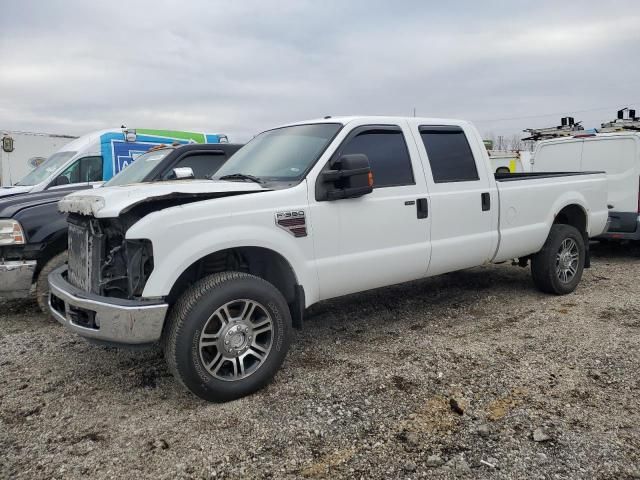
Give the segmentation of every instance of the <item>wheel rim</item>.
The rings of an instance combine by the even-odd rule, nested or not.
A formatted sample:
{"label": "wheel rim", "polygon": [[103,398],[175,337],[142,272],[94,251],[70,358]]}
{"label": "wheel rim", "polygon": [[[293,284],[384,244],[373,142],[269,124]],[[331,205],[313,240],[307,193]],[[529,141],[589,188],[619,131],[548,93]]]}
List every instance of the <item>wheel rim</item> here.
{"label": "wheel rim", "polygon": [[569,283],[574,279],[578,271],[579,259],[579,249],[577,243],[571,238],[566,238],[563,241],[556,255],[556,273],[559,280],[564,283]]}
{"label": "wheel rim", "polygon": [[270,314],[262,304],[253,300],[245,299],[239,299],[227,303],[217,309],[208,319],[200,335],[199,342],[199,351],[201,362],[208,373],[218,379],[226,381],[236,381],[247,377],[255,372],[264,362],[268,356],[271,349],[273,338],[273,322]]}

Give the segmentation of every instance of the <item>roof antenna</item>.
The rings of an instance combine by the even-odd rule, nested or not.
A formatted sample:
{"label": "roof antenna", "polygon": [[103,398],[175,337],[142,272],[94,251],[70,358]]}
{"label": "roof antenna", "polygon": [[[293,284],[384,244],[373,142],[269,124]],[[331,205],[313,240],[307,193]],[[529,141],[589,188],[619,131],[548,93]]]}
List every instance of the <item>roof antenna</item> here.
{"label": "roof antenna", "polygon": [[416,117],[416,109],[414,106],[413,111],[413,117]]}

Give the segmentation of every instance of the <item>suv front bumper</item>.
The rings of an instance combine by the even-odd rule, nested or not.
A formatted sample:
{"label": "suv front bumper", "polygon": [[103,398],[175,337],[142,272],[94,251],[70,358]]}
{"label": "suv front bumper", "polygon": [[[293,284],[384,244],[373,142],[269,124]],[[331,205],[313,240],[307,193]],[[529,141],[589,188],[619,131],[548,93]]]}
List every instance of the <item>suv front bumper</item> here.
{"label": "suv front bumper", "polygon": [[65,265],[51,272],[48,278],[50,287],[49,306],[52,314],[58,321],[70,330],[83,337],[111,343],[124,344],[145,344],[154,342],[160,339],[165,318],[168,307],[166,303],[150,301],[138,301],[98,296],[84,291],[70,284],[66,278],[67,266]]}
{"label": "suv front bumper", "polygon": [[24,298],[29,296],[37,263],[35,260],[21,260],[19,261],[7,261],[0,263],[0,297],[7,298]]}

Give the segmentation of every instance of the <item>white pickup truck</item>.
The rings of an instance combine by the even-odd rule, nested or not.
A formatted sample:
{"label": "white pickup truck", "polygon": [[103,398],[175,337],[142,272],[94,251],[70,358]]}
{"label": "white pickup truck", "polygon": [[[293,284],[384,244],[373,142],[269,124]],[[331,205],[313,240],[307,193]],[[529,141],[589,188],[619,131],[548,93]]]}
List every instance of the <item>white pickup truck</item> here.
{"label": "white pickup truck", "polygon": [[574,291],[588,262],[588,238],[603,233],[607,222],[606,177],[602,173],[493,174],[481,137],[473,126],[465,121],[421,118],[353,117],[331,118],[288,125],[263,132],[235,154],[210,181],[179,181],[105,188],[71,194],[60,202],[60,209],[69,215],[69,262],[50,275],[50,309],[57,320],[84,338],[115,344],[142,344],[160,341],[171,371],[190,390],[206,400],[223,401],[250,394],[266,384],[279,368],[288,350],[292,327],[301,327],[304,309],[324,299],[490,263],[518,259],[523,267],[530,261],[535,286],[546,293],[565,294]]}

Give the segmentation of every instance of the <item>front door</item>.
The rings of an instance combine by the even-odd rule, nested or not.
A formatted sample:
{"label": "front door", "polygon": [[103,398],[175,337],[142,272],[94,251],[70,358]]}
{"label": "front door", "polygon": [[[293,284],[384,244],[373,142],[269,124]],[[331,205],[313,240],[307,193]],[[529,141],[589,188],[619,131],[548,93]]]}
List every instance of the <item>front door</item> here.
{"label": "front door", "polygon": [[329,201],[316,201],[313,185],[309,188],[311,216],[321,299],[329,298],[418,278],[426,275],[430,254],[429,231],[430,217],[419,211],[419,204],[426,212],[428,197],[419,155],[404,123],[377,125],[363,125],[351,130],[324,169],[344,154],[366,154],[372,168],[374,187],[373,192],[362,197]]}

